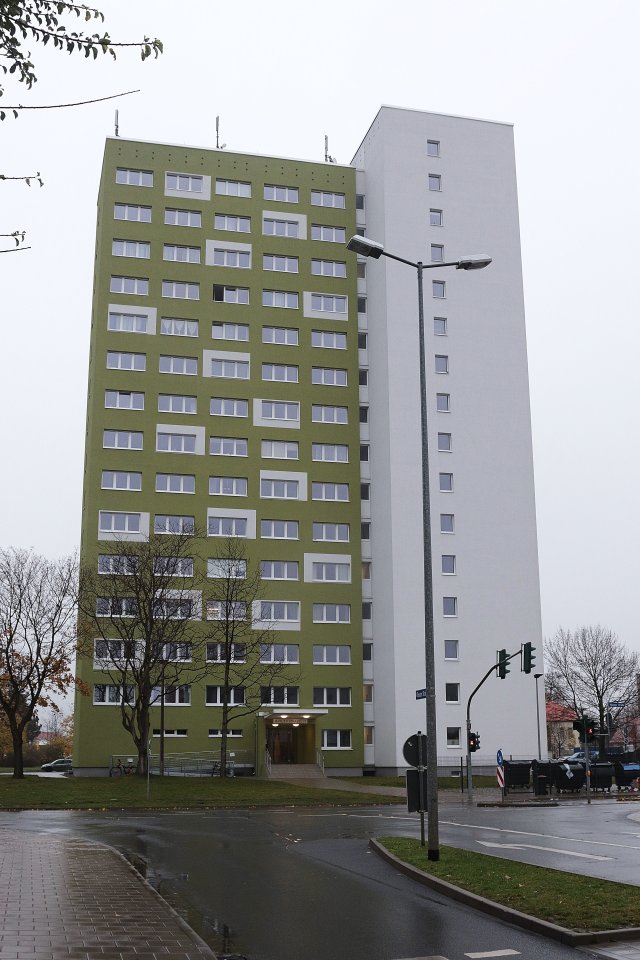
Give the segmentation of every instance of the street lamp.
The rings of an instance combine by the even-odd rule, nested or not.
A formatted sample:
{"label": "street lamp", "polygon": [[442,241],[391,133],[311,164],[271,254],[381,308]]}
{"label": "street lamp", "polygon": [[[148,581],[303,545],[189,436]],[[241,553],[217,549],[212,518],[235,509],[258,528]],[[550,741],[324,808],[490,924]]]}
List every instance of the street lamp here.
{"label": "street lamp", "polygon": [[536,699],[537,730],[538,750],[538,758],[541,762],[541,743],[540,718],[538,688],[538,681],[543,675],[542,673],[534,674],[534,676],[536,683],[535,689]]}
{"label": "street lamp", "polygon": [[347,242],[347,249],[362,256],[377,259],[383,256],[411,266],[417,271],[418,289],[419,354],[421,419],[422,502],[423,506],[423,565],[425,608],[424,614],[425,632],[425,663],[427,756],[426,761],[427,784],[428,846],[428,860],[439,861],[437,758],[435,667],[432,564],[427,417],[423,284],[423,270],[454,266],[458,269],[469,270],[481,269],[491,264],[491,258],[486,256],[468,256],[455,261],[425,264],[420,261],[414,262],[390,253],[379,243],[363,236],[356,235]]}

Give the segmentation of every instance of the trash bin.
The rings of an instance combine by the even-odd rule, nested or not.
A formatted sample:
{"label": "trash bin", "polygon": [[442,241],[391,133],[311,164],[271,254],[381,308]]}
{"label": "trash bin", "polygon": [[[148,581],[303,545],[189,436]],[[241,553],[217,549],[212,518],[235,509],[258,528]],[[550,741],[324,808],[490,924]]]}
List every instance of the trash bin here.
{"label": "trash bin", "polygon": [[615,780],[619,789],[627,789],[631,786],[632,782],[640,778],[640,764],[636,763],[629,763],[615,762]]}
{"label": "trash bin", "polygon": [[614,768],[613,764],[607,761],[598,761],[590,765],[591,787],[596,790],[610,790],[612,784],[614,772]]}
{"label": "trash bin", "polygon": [[504,761],[505,783],[505,788],[510,789],[516,787],[529,789],[530,785],[530,776],[531,766],[530,762],[506,761]]}
{"label": "trash bin", "polygon": [[551,762],[534,760],[532,764],[532,771],[534,795],[539,796],[543,796],[547,795],[548,788],[554,783],[554,766]]}
{"label": "trash bin", "polygon": [[582,764],[565,761],[561,761],[553,764],[553,784],[558,792],[578,792],[583,788],[586,780],[585,768]]}

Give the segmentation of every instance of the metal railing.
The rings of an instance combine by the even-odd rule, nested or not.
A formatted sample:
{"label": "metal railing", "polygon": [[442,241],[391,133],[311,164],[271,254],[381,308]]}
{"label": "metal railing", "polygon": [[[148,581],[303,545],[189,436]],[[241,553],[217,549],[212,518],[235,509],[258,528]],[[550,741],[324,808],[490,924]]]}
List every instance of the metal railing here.
{"label": "metal railing", "polygon": [[324,776],[325,771],[325,767],[324,756],[321,750],[316,750],[316,763],[319,766]]}
{"label": "metal railing", "polygon": [[268,777],[271,775],[272,759],[270,754],[268,750],[265,750],[264,759],[264,764],[266,773]]}
{"label": "metal railing", "polygon": [[[174,753],[166,753],[164,759],[164,776],[219,776],[221,769],[221,755],[219,750],[209,751]],[[239,771],[255,773],[255,767],[252,750],[234,750],[227,753],[226,772],[227,776],[236,776]],[[150,759],[150,770],[152,774],[159,775],[160,771],[159,756],[153,755]]]}

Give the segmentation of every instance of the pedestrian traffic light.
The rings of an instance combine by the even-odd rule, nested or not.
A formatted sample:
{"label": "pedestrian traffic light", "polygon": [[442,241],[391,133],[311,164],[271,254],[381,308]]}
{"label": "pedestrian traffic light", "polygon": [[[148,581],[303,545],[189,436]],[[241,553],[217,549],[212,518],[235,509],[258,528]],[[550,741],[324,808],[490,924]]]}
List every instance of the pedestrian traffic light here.
{"label": "pedestrian traffic light", "polygon": [[477,751],[479,747],[479,736],[477,732],[469,732],[468,737],[468,744],[469,754]]}
{"label": "pedestrian traffic light", "polygon": [[506,648],[497,652],[497,669],[499,678],[504,679],[510,671],[508,656]]}
{"label": "pedestrian traffic light", "polygon": [[596,729],[596,724],[594,720],[590,719],[586,719],[585,724],[586,736],[587,742],[594,742],[597,736]]}
{"label": "pedestrian traffic light", "polygon": [[532,646],[531,642],[527,642],[522,645],[522,671],[529,674],[535,665],[535,657],[534,653],[536,648]]}

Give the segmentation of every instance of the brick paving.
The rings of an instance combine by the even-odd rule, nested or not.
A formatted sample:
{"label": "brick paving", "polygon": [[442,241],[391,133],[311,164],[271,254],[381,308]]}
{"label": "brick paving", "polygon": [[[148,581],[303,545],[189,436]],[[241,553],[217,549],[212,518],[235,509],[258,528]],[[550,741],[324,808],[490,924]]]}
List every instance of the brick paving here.
{"label": "brick paving", "polygon": [[175,912],[117,852],[105,846],[87,841],[0,830],[0,960],[215,960],[215,954],[179,917]]}

